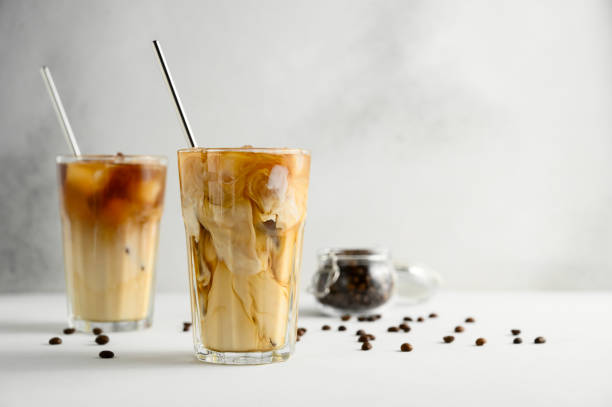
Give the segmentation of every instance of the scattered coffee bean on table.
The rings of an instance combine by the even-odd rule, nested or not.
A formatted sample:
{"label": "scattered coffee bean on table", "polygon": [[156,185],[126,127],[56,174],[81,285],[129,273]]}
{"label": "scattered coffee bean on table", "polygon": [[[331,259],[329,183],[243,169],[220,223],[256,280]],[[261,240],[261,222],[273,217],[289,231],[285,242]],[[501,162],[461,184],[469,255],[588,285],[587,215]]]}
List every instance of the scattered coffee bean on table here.
{"label": "scattered coffee bean on table", "polygon": [[403,330],[411,328],[408,326],[410,325],[404,324],[406,323],[401,323],[398,327]]}
{"label": "scattered coffee bean on table", "polygon": [[540,336],[535,338],[534,343],[538,344],[542,344],[546,342],[545,338]]}
{"label": "scattered coffee bean on table", "polygon": [[368,342],[369,340],[367,335],[362,335],[358,338],[358,342]]}
{"label": "scattered coffee bean on table", "polygon": [[412,351],[413,348],[411,344],[407,343],[403,343],[400,348],[402,352],[408,352]]}
{"label": "scattered coffee bean on table", "polygon": [[183,332],[185,332],[189,331],[192,325],[192,323],[190,322],[183,322]]}
{"label": "scattered coffee bean on table", "polygon": [[382,317],[382,315],[380,314],[375,314],[374,316],[376,320],[381,319]]}
{"label": "scattered coffee bean on table", "polygon": [[387,331],[390,332],[398,332],[399,330],[399,328],[394,326],[392,326],[388,328]]}
{"label": "scattered coffee bean on table", "polygon": [[368,322],[373,322],[377,320],[376,316],[372,315],[373,316],[368,316],[367,319]]}
{"label": "scattered coffee bean on table", "polygon": [[95,340],[95,342],[99,345],[103,345],[108,343],[109,341],[109,337],[106,335],[98,335]]}
{"label": "scattered coffee bean on table", "polygon": [[460,333],[464,331],[464,327],[460,326],[456,326],[454,330],[456,333]]}
{"label": "scattered coffee bean on table", "polygon": [[372,349],[372,345],[368,342],[364,342],[362,345],[361,349],[365,351],[367,351],[371,349]]}
{"label": "scattered coffee bean on table", "polygon": [[520,337],[516,337],[515,339],[514,337],[513,343],[516,344],[520,344],[522,343],[522,339]]}
{"label": "scattered coffee bean on table", "polygon": [[304,335],[307,331],[307,329],[302,327],[300,327],[299,329],[298,327],[298,332],[300,335]]}
{"label": "scattered coffee bean on table", "polygon": [[358,318],[357,318],[359,322],[361,322],[366,321],[367,317],[363,316],[358,316]]}
{"label": "scattered coffee bean on table", "polygon": [[346,321],[350,320],[351,316],[352,315],[346,314],[344,315],[342,315],[341,318],[342,321]]}
{"label": "scattered coffee bean on table", "polygon": [[62,343],[62,339],[58,337],[53,337],[47,342],[51,345],[58,345]]}
{"label": "scattered coffee bean on table", "polygon": [[366,334],[366,335],[369,341],[370,340],[374,340],[377,338],[374,335],[370,334]]}
{"label": "scattered coffee bean on table", "polygon": [[429,318],[436,318],[439,316],[435,313],[430,313],[429,316]]}
{"label": "scattered coffee bean on table", "polygon": [[72,334],[76,331],[75,328],[65,328],[63,331],[64,334],[68,335]]}
{"label": "scattered coffee bean on table", "polygon": [[109,350],[104,350],[100,352],[99,355],[100,358],[107,359],[114,358],[114,356],[115,356],[113,352]]}
{"label": "scattered coffee bean on table", "polygon": [[407,333],[411,331],[411,327],[410,326],[406,326],[401,328],[403,332]]}
{"label": "scattered coffee bean on table", "polygon": [[342,325],[341,324],[338,328],[338,331],[345,331],[346,329],[346,327]]}
{"label": "scattered coffee bean on table", "polygon": [[365,331],[360,329],[360,331],[359,329],[356,333],[356,335],[361,336],[361,335],[365,335],[366,333]]}
{"label": "scattered coffee bean on table", "polygon": [[417,322],[424,322],[424,318],[422,317],[418,317],[417,320]]}
{"label": "scattered coffee bean on table", "polygon": [[512,335],[516,335],[515,336],[520,334],[521,332],[521,330],[517,329],[512,329],[511,331]]}
{"label": "scattered coffee bean on table", "polygon": [[445,336],[444,335],[443,340],[445,343],[449,343],[453,342],[455,338],[453,337],[455,336]]}
{"label": "scattered coffee bean on table", "polygon": [[486,343],[486,339],[482,338],[478,338],[475,342],[476,345],[478,346],[482,346]]}
{"label": "scattered coffee bean on table", "polygon": [[99,335],[103,333],[103,330],[100,328],[96,327],[92,329],[92,333],[96,335]]}
{"label": "scattered coffee bean on table", "polygon": [[322,328],[322,330],[329,330],[332,328],[328,325],[323,325]]}
{"label": "scattered coffee bean on table", "polygon": [[403,320],[408,322],[412,322],[414,320],[410,317],[407,316],[403,318]]}
{"label": "scattered coffee bean on table", "polygon": [[465,319],[465,322],[468,323],[474,323],[475,321],[476,320],[472,317],[469,317]]}

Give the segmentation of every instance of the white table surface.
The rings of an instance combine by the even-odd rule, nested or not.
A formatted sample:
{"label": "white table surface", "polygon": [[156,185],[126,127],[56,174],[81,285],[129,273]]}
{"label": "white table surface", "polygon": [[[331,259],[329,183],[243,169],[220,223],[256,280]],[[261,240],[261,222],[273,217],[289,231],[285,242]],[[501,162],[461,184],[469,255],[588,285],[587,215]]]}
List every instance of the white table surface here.
{"label": "white table surface", "polygon": [[[127,405],[218,406],[223,405],[262,406],[315,406],[322,405],[379,406],[383,405],[424,406],[612,406],[612,293],[581,293],[519,292],[441,293],[429,303],[412,306],[397,301],[378,322],[347,321],[348,331],[338,332],[339,319],[318,315],[304,293],[299,325],[309,329],[288,362],[259,366],[218,366],[205,364],[193,358],[191,333],[181,333],[182,321],[189,319],[187,295],[158,294],[154,327],[144,332],[110,334],[111,342],[103,347],[95,344],[91,334],[59,335],[64,327],[65,300],[62,295],[0,295],[0,406],[94,406]],[[413,324],[411,333],[386,333],[386,327],[398,323],[404,314],[414,317],[436,311],[440,317]],[[369,352],[361,351],[354,332],[361,327],[377,336]],[[511,345],[510,328],[522,329],[523,345]],[[103,360],[96,356],[101,349],[112,349],[116,354],[115,359]],[[409,342],[415,347],[411,353],[398,352],[401,342]],[[48,338],[60,335],[65,342],[58,346],[47,345]],[[440,339],[450,333],[457,337],[453,344],[443,344]],[[481,335],[489,341],[482,347],[473,346],[474,340]],[[460,323],[466,327],[465,333],[454,334],[451,329]],[[546,337],[547,344],[534,345],[533,338],[540,335]],[[476,317],[476,324],[461,323],[467,315]],[[331,324],[333,331],[321,331],[322,324]]]}

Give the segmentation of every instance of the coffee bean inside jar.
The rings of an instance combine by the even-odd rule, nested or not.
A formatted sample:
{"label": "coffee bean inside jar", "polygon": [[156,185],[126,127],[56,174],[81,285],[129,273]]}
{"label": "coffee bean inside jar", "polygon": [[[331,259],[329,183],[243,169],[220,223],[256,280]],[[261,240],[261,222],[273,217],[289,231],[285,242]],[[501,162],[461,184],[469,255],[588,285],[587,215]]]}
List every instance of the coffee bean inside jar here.
{"label": "coffee bean inside jar", "polygon": [[374,310],[387,302],[393,294],[395,285],[395,271],[392,266],[387,251],[383,250],[357,249],[330,249],[319,253],[319,268],[313,279],[311,289],[320,303],[324,305],[323,310],[330,314],[346,311],[355,313]]}

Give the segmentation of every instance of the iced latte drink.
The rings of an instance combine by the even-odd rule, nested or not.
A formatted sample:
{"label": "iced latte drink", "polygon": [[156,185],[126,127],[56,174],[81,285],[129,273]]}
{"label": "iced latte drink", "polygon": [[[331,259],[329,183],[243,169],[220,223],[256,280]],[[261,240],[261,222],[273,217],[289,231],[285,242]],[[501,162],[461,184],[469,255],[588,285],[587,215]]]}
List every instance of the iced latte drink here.
{"label": "iced latte drink", "polygon": [[166,158],[156,157],[115,155],[104,156],[58,157],[62,230],[70,324],[80,330],[89,332],[95,326],[110,331],[139,329],[151,325],[153,297],[154,271],[160,218],[162,214],[166,169]]}
{"label": "iced latte drink", "polygon": [[255,149],[246,147],[235,149],[185,149],[178,152],[182,207],[188,249],[194,343],[198,359],[214,363],[241,364],[267,363],[287,359],[294,350],[296,330],[298,284],[301,261],[302,238],[306,209],[309,178],[310,156],[304,150],[282,149]]}

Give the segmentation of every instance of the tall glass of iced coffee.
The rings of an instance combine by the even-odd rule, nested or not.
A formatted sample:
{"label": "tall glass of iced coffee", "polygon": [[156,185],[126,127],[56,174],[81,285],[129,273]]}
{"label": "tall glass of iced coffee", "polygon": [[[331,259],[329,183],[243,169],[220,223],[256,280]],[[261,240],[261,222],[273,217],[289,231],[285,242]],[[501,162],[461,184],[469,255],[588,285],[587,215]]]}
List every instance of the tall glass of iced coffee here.
{"label": "tall glass of iced coffee", "polygon": [[166,172],[166,161],[165,157],[133,156],[119,154],[112,156],[61,156],[57,158],[60,194],[60,206],[69,315],[69,323],[79,330],[89,332],[94,327],[99,327],[106,331],[116,331],[140,329],[150,326],[152,317],[155,263],[160,219],[162,214]]}
{"label": "tall glass of iced coffee", "polygon": [[306,209],[309,178],[310,156],[308,152],[296,149],[257,149],[244,147],[233,149],[216,149],[194,148],[179,150],[178,157],[183,217],[185,225],[188,249],[194,343],[197,358],[206,362],[229,364],[258,364],[286,360],[295,348],[298,286],[301,263],[302,239]]}

